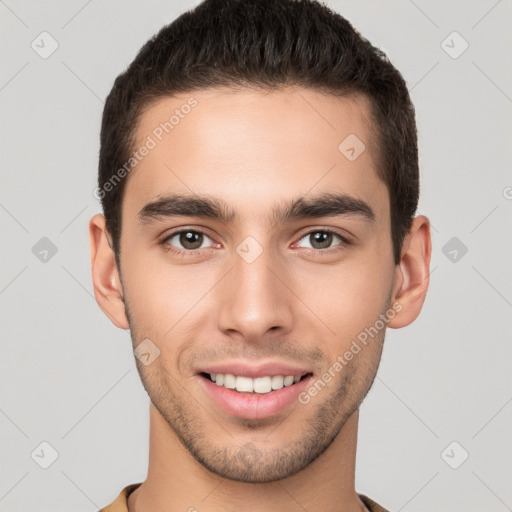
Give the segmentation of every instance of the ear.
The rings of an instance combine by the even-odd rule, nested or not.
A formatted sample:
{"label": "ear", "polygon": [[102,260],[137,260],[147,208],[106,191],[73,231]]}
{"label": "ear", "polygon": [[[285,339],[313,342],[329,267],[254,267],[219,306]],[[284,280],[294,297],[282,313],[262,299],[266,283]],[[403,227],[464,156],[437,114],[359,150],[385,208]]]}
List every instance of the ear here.
{"label": "ear", "polygon": [[102,310],[113,323],[118,327],[122,329],[129,329],[129,323],[126,315],[121,282],[116,264],[114,252],[110,240],[110,235],[106,229],[105,216],[98,214],[91,218],[89,225],[89,234],[92,277],[95,297],[98,304]]}
{"label": "ear", "polygon": [[413,220],[411,228],[403,243],[401,259],[395,270],[392,298],[391,304],[397,303],[401,304],[401,309],[397,315],[387,323],[389,328],[400,328],[409,325],[418,317],[423,305],[429,285],[429,271],[431,255],[431,237],[429,220],[424,216],[418,216]]}

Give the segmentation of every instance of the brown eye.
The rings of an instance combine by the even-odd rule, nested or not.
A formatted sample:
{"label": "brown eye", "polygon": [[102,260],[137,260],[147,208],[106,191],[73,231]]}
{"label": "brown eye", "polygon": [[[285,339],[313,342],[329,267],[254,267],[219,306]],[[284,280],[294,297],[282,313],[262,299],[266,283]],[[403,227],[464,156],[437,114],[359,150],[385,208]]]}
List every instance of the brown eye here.
{"label": "brown eye", "polygon": [[191,251],[202,248],[204,243],[206,239],[210,238],[203,233],[198,231],[188,230],[183,230],[185,231],[176,232],[171,235],[164,240],[164,242],[179,250],[186,250]]}
{"label": "brown eye", "polygon": [[201,247],[203,241],[203,237],[202,233],[195,232],[191,231],[183,232],[179,235],[179,241],[184,248],[194,250],[192,249],[197,249]]}
{"label": "brown eye", "polygon": [[323,231],[319,231],[321,232],[316,232],[309,235],[310,237],[310,242],[313,248],[318,249],[324,249],[330,247],[331,243],[332,243],[333,237],[332,233]]}
{"label": "brown eye", "polygon": [[[327,230],[317,230],[305,234],[301,239],[307,242],[304,246],[299,243],[299,246],[318,250],[329,249],[334,246],[339,245],[345,241],[341,236],[331,231]],[[338,243],[333,245],[333,243],[337,238]]]}

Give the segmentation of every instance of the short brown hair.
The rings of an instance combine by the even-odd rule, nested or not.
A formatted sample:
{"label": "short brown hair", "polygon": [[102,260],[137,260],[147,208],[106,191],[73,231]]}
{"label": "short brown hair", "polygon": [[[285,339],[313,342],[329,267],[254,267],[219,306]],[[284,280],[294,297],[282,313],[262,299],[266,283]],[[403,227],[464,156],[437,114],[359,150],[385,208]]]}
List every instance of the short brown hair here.
{"label": "short brown hair", "polygon": [[121,211],[126,177],[106,189],[107,184],[129,159],[133,148],[138,121],[145,108],[157,99],[180,93],[220,86],[257,88],[271,90],[289,86],[301,86],[340,96],[362,93],[370,97],[379,158],[378,175],[388,187],[390,201],[391,233],[395,264],[399,262],[403,241],[411,226],[419,198],[419,180],[417,134],[414,109],[403,77],[384,54],[358,33],[346,19],[315,0],[206,0],[164,27],[143,46],[134,60],[124,72],[117,77],[104,106],[101,132],[98,183],[107,229],[111,235],[118,268],[120,261]]}

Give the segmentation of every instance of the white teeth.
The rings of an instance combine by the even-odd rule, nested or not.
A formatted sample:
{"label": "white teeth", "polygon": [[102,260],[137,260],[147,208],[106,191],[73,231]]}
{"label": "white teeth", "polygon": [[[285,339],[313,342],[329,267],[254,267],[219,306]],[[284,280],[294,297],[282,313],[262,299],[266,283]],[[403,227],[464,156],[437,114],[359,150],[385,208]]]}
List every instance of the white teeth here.
{"label": "white teeth", "polygon": [[282,376],[273,376],[272,379],[271,383],[273,391],[274,390],[280,389],[283,387],[284,383],[284,377]]}
{"label": "white teeth", "polygon": [[224,387],[228,388],[229,389],[234,389],[236,386],[236,378],[234,375],[230,374],[225,374],[224,377]]}
{"label": "white teeth", "polygon": [[272,378],[269,376],[266,377],[254,378],[254,391],[257,393],[267,393],[271,391],[272,389],[272,384],[271,386]]}
{"label": "white teeth", "polygon": [[242,376],[236,376],[232,374],[210,374],[211,380],[219,386],[222,386],[228,389],[235,389],[239,392],[243,392],[265,394],[274,390],[278,390],[284,387],[289,386],[300,381],[302,375],[291,375],[285,376],[281,375],[253,378]]}
{"label": "white teeth", "polygon": [[288,386],[294,383],[294,377],[292,376],[286,376],[284,379],[284,386]]}
{"label": "white teeth", "polygon": [[236,390],[240,392],[251,392],[251,394],[254,390],[254,383],[252,378],[248,377],[241,376],[237,376],[236,379]]}

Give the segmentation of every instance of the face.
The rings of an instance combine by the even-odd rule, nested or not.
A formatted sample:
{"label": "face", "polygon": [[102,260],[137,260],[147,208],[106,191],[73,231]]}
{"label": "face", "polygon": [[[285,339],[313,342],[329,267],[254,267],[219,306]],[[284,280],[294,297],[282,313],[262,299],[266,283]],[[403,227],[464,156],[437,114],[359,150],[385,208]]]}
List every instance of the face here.
{"label": "face", "polygon": [[[388,190],[377,176],[378,155],[373,151],[369,101],[363,96],[341,99],[301,88],[269,93],[214,89],[158,100],[141,116],[136,149],[145,144],[152,147],[131,172],[124,192],[120,262],[122,289],[134,347],[156,347],[160,354],[148,365],[136,359],[141,379],[155,407],[187,449],[207,468],[223,477],[250,482],[269,481],[289,476],[306,467],[330,445],[367,393],[377,371],[384,337],[383,318],[390,313],[395,270],[392,250]],[[171,130],[162,126],[178,108]]]}

